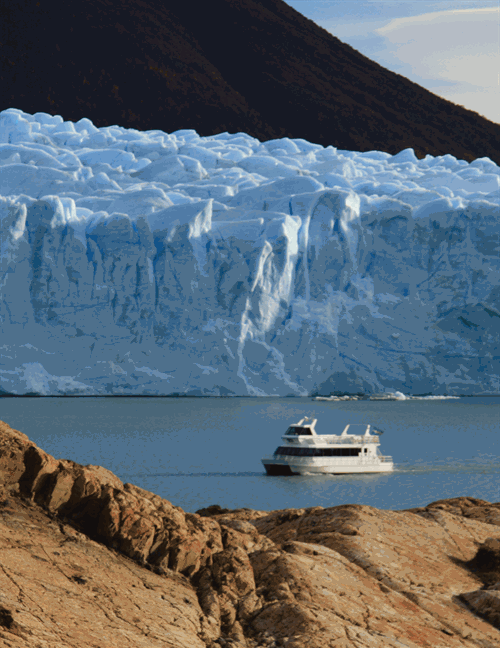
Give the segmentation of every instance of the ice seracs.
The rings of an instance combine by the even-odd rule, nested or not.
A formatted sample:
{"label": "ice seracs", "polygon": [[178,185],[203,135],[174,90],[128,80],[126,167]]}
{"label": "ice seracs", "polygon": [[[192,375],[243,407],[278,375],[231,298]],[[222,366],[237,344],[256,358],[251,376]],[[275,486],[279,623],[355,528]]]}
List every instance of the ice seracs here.
{"label": "ice seracs", "polygon": [[277,448],[273,455],[262,459],[267,475],[341,474],[362,473],[378,473],[391,472],[394,468],[391,456],[382,456],[378,448],[380,431],[373,430],[372,425],[356,424],[348,424],[340,435],[330,434],[318,434],[314,428],[318,420],[304,417],[297,423],[290,426],[282,437],[283,444]]}
{"label": "ice seracs", "polygon": [[142,132],[113,125],[98,129],[86,118],[74,123],[44,113],[28,114],[13,108],[0,112],[0,394],[109,394],[299,396],[339,393],[383,393],[388,387],[404,394],[470,394],[498,392],[500,370],[500,232],[500,168],[486,157],[468,163],[448,155],[418,160],[411,148],[394,155],[382,151],[351,152],[290,138],[262,142],[244,133],[200,137],[194,130]]}
{"label": "ice seracs", "polygon": [[446,395],[436,395],[420,396],[406,395],[400,392],[387,392],[383,394],[348,395],[336,396],[338,395],[322,396],[316,396],[311,400],[318,401],[334,402],[345,401],[369,400],[372,401],[404,401],[427,400],[443,400],[458,399],[461,397]]}

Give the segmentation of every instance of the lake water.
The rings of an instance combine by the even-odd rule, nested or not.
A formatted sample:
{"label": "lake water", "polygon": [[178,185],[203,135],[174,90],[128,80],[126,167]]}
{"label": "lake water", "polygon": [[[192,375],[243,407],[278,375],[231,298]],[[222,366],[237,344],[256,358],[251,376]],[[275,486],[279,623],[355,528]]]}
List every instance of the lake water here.
{"label": "lake water", "polygon": [[[59,459],[70,459],[81,464],[103,465],[120,478],[157,494],[189,512],[214,504],[229,508],[248,508],[264,510],[318,506],[325,507],[351,503],[365,504],[384,509],[400,509],[422,506],[439,499],[468,495],[495,503],[500,500],[500,451],[498,443],[500,431],[500,397],[489,397],[442,401],[370,402],[316,402],[308,398],[279,399],[275,398],[123,398],[118,397],[50,398],[0,398],[0,419],[24,433],[43,450]],[[381,453],[394,456],[395,472],[383,475],[267,477],[260,460],[263,456],[274,452],[288,426],[306,415],[318,418],[316,429],[319,433],[340,433],[347,423],[369,423],[382,429]]]}

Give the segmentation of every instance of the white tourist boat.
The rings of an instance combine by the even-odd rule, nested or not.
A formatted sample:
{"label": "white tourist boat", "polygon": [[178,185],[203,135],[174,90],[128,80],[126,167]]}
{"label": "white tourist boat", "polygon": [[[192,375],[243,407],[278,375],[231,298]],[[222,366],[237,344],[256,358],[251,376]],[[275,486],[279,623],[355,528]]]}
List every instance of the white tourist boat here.
{"label": "white tourist boat", "polygon": [[380,431],[374,430],[371,425],[359,424],[348,424],[340,435],[319,435],[315,430],[317,419],[306,417],[289,427],[282,437],[283,445],[279,446],[272,456],[264,457],[262,462],[268,475],[340,474],[367,473],[382,473],[394,471],[392,457],[381,455],[378,447],[380,443],[379,438]]}

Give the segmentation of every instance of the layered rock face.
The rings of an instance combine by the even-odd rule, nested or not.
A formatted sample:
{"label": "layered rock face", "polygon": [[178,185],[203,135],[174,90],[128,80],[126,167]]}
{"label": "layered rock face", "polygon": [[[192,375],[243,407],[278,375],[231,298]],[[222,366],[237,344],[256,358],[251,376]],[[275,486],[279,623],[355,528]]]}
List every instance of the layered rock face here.
{"label": "layered rock face", "polygon": [[246,509],[226,512],[215,506],[190,515],[160,497],[129,484],[125,484],[104,468],[56,460],[35,446],[25,435],[0,422],[0,640],[4,646],[39,648],[99,647],[195,648],[229,646],[236,648],[383,648],[390,647],[495,648],[500,642],[500,505],[466,497],[436,502],[418,510],[388,511],[357,505],[265,512]]}

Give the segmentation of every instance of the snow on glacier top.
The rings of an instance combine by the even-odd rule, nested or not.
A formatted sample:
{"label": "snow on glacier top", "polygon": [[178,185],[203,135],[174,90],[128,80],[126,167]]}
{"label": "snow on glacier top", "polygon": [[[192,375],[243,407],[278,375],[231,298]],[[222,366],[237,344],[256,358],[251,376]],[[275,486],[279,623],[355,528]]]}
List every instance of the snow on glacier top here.
{"label": "snow on glacier top", "polygon": [[[293,302],[293,313],[287,318],[287,331],[298,331],[306,320],[331,336],[337,346],[339,321],[351,321],[349,312],[362,304],[373,319],[394,319],[392,311],[403,298],[392,290],[389,282],[381,286],[362,264],[367,247],[364,230],[374,222],[374,215],[387,224],[395,219],[434,223],[434,227],[452,226],[461,211],[497,218],[500,201],[500,168],[486,156],[469,163],[447,155],[418,160],[410,147],[394,156],[381,151],[353,152],[288,138],[263,142],[243,133],[201,137],[192,129],[166,133],[160,130],[140,131],[114,126],[97,128],[86,117],[75,123],[44,113],[28,114],[13,108],[0,112],[0,228],[1,245],[0,288],[5,311],[2,316],[4,338],[15,344],[14,326],[21,324],[36,343],[37,337],[26,318],[40,321],[35,308],[56,308],[59,326],[65,317],[57,308],[79,310],[104,297],[115,311],[120,290],[113,283],[113,270],[104,269],[99,280],[95,268],[109,256],[136,247],[153,250],[144,262],[150,311],[158,308],[159,271],[155,259],[184,236],[197,269],[190,278],[189,291],[200,290],[198,283],[209,279],[207,236],[220,247],[231,241],[250,269],[248,294],[261,290],[258,310],[246,304],[237,314],[205,316],[200,331],[218,330],[233,363],[229,391],[261,395],[280,393],[281,388],[255,386],[244,344],[259,344],[266,360],[254,366],[268,366],[270,386],[275,379],[288,392],[304,395],[319,382],[313,376],[309,382],[286,366],[286,353],[268,340],[282,306]],[[27,357],[23,366],[2,358],[0,385],[16,394],[31,390],[57,394],[69,389],[98,390],[104,377],[85,377],[85,371],[108,362],[112,376],[148,375],[150,380],[168,381],[178,361],[146,367],[119,365],[81,352],[81,362],[61,376],[61,366],[48,373],[40,356]],[[34,299],[33,277],[25,299],[22,288],[35,269],[34,257],[21,256],[17,248],[25,239],[34,250],[37,235],[70,227],[74,254],[78,241],[94,264],[93,279],[83,280],[82,270],[71,269],[67,257],[62,293],[47,291],[42,301]],[[299,263],[299,255],[313,249],[316,260],[339,237],[345,241],[342,264],[356,293],[324,285],[325,302],[319,302],[313,262]],[[192,391],[220,369],[201,359],[205,351],[189,364],[200,376],[183,377],[175,391]],[[57,246],[50,252],[47,247],[43,263],[59,267]],[[80,335],[101,338],[98,331],[108,320],[96,320],[94,333],[89,329]],[[243,275],[231,288],[237,301],[243,288]],[[70,298],[71,283],[79,285],[77,298]],[[298,291],[294,283],[301,272],[304,290]],[[84,281],[92,285],[92,292],[83,297]],[[156,384],[148,383],[153,393],[163,393]],[[32,269],[21,270],[22,258]],[[186,260],[176,255],[176,268]],[[45,286],[55,282],[49,272]],[[385,386],[374,379],[374,389]],[[419,325],[405,326],[416,333]],[[394,341],[400,334],[391,332]]]}

